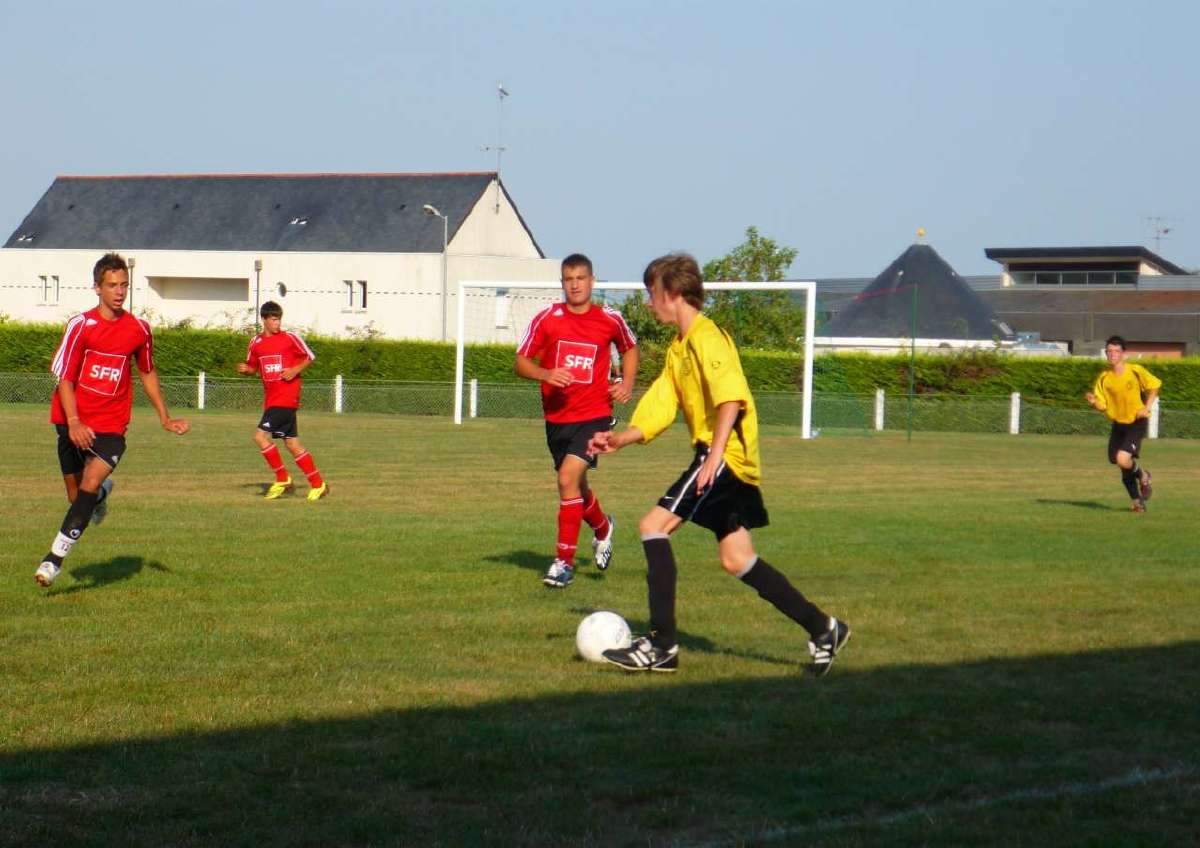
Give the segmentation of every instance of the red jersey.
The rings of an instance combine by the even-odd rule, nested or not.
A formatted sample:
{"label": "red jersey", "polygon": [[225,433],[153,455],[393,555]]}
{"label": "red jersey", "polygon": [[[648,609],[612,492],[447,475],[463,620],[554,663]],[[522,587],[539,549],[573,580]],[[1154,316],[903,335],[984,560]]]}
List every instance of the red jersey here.
{"label": "red jersey", "polygon": [[[68,320],[62,340],[52,361],[51,370],[60,382],[65,380],[74,384],[76,404],[80,421],[97,433],[125,434],[130,420],[132,403],[131,363],[135,361],[140,372],[146,373],[154,369],[152,335],[148,323],[125,311],[112,320],[103,318],[98,307]],[[67,425],[67,418],[56,388],[51,405],[51,423]]]}
{"label": "red jersey", "polygon": [[273,335],[259,334],[249,344],[246,363],[260,373],[264,389],[264,408],[278,407],[299,409],[302,381],[299,376],[289,381],[282,380],[281,374],[284,370],[309,360],[315,360],[315,355],[299,335],[284,330]]}
{"label": "red jersey", "polygon": [[572,313],[563,303],[547,306],[534,316],[518,347],[517,354],[538,361],[542,369],[567,368],[574,378],[569,386],[561,388],[542,382],[541,387],[544,417],[550,423],[573,423],[611,416],[613,407],[607,390],[611,364],[610,344],[622,354],[636,345],[637,341],[620,312],[611,308],[591,305],[586,313]]}

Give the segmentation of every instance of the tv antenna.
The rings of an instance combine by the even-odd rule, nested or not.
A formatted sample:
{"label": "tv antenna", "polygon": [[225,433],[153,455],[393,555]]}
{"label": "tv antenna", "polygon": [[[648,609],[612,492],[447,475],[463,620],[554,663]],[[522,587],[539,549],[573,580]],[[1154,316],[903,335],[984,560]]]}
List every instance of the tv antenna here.
{"label": "tv antenna", "polygon": [[1151,226],[1153,233],[1153,238],[1155,245],[1155,253],[1160,253],[1160,244],[1162,240],[1167,238],[1172,229],[1167,218],[1159,216],[1147,216],[1146,220]]}
{"label": "tv antenna", "polygon": [[498,100],[497,113],[497,130],[496,143],[492,145],[486,145],[481,148],[484,152],[496,152],[496,195],[494,207],[495,214],[499,214],[500,206],[500,179],[502,156],[507,149],[502,142],[503,112],[504,99],[510,96],[502,83],[497,83]]}

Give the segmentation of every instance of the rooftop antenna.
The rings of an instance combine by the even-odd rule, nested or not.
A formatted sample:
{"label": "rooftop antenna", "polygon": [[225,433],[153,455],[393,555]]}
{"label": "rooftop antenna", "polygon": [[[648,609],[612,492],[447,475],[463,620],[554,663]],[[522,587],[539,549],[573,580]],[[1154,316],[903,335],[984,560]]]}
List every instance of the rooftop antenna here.
{"label": "rooftop antenna", "polygon": [[1152,228],[1156,254],[1161,253],[1160,248],[1161,240],[1167,238],[1172,229],[1167,219],[1160,216],[1147,216],[1146,220]]}
{"label": "rooftop antenna", "polygon": [[506,149],[502,142],[503,106],[505,98],[509,96],[509,92],[504,87],[502,83],[498,83],[497,88],[498,97],[497,128],[496,144],[483,146],[481,149],[485,152],[495,151],[496,155],[496,195],[494,211],[498,215],[500,208],[500,177],[502,156]]}

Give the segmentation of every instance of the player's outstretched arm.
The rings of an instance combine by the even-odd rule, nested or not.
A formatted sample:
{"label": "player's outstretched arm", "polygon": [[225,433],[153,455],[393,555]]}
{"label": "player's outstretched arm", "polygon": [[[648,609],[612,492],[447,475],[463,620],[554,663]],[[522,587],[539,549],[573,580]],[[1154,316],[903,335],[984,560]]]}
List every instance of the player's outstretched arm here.
{"label": "player's outstretched arm", "polygon": [[631,427],[618,433],[611,431],[603,431],[595,433],[589,441],[588,453],[594,455],[612,453],[628,445],[642,440],[643,435],[637,427]]}
{"label": "player's outstretched arm", "polygon": [[168,431],[181,435],[185,434],[190,428],[189,422],[185,419],[171,419],[162,396],[161,389],[156,370],[153,369],[147,372],[139,372],[140,377],[145,393],[158,414],[161,426]]}

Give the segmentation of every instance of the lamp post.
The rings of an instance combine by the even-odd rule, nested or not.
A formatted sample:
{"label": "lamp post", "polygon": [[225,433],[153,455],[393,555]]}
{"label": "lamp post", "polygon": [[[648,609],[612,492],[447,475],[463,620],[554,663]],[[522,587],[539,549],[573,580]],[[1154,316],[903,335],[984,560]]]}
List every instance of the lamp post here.
{"label": "lamp post", "polygon": [[260,294],[261,272],[263,267],[263,263],[261,259],[254,259],[255,283],[255,296],[254,317],[256,333],[260,331]]}
{"label": "lamp post", "polygon": [[442,326],[441,339],[444,343],[447,339],[447,257],[448,235],[448,216],[443,214],[435,207],[428,203],[423,206],[424,213],[439,218],[443,221],[443,239],[441,285],[441,322]]}
{"label": "lamp post", "polygon": [[136,262],[136,257],[129,256],[127,260],[127,264],[129,273],[129,287],[127,295],[127,303],[128,311],[133,312],[133,300]]}

